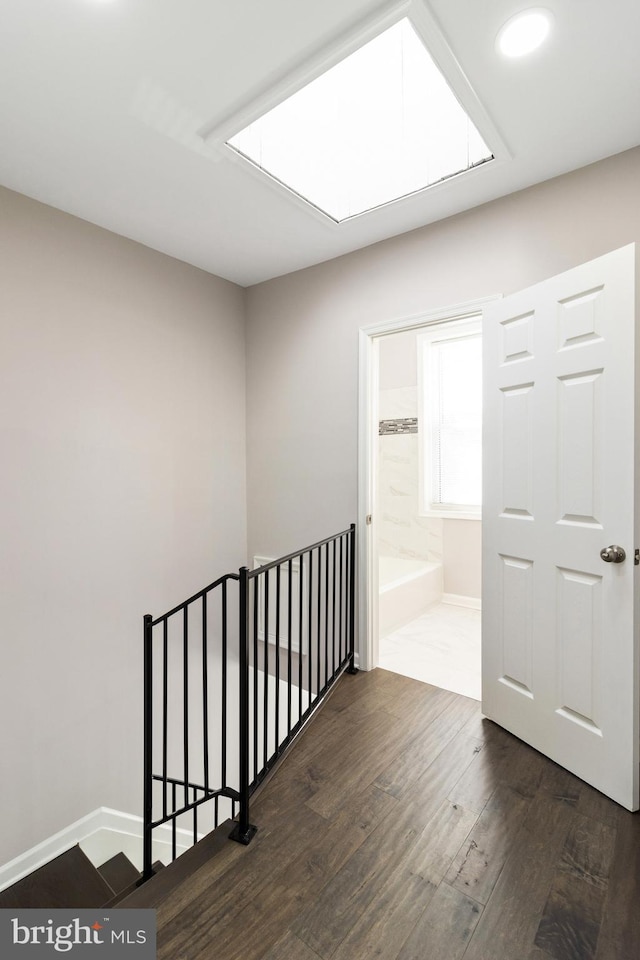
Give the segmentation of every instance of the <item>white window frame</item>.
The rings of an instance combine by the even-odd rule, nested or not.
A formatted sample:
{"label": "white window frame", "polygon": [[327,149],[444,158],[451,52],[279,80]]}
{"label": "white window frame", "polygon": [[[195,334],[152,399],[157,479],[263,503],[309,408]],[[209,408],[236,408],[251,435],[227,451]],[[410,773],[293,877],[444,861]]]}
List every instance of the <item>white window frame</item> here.
{"label": "white window frame", "polygon": [[434,504],[431,495],[431,476],[432,425],[430,413],[431,399],[425,386],[431,381],[430,371],[433,354],[431,348],[435,343],[463,338],[473,335],[482,334],[481,314],[470,318],[458,321],[447,321],[435,324],[419,334],[417,339],[418,375],[419,458],[419,510],[420,516],[466,520],[477,520],[481,519],[482,505]]}

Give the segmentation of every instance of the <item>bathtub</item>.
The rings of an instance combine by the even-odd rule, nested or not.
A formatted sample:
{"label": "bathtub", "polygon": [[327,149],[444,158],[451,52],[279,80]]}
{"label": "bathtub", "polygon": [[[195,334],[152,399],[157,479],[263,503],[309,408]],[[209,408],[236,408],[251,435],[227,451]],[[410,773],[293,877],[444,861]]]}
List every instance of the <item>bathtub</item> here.
{"label": "bathtub", "polygon": [[384,637],[417,618],[429,608],[432,604],[441,600],[443,592],[443,572],[441,564],[419,560],[379,556],[379,610],[378,621],[380,638]]}

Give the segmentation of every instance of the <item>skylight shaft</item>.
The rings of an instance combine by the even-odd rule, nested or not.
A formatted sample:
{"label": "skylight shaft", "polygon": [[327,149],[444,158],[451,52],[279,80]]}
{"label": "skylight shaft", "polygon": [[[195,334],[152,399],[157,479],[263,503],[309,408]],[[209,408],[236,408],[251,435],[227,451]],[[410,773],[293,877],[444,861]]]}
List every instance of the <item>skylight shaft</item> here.
{"label": "skylight shaft", "polygon": [[490,151],[443,78],[408,19],[402,20],[229,139],[228,145],[336,221],[342,221],[415,192],[493,157]]}

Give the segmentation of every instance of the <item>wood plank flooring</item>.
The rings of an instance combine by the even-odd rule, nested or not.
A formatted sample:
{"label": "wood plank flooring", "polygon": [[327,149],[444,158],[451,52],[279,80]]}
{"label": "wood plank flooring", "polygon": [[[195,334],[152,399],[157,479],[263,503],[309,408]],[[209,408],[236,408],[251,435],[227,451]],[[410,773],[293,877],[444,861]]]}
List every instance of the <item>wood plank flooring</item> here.
{"label": "wood plank flooring", "polygon": [[252,819],[260,831],[247,849],[231,843],[157,904],[158,960],[431,960],[640,960],[640,818],[623,810],[481,716],[478,703],[398,675],[378,670],[342,678],[332,697],[252,805]]}

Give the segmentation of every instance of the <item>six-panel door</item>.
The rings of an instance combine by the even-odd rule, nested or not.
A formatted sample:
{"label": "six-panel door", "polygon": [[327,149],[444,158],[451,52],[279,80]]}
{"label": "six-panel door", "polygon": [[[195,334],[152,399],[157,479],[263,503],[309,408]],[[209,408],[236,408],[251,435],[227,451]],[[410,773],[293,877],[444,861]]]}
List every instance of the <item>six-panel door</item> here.
{"label": "six-panel door", "polygon": [[[636,251],[633,244],[490,305],[484,312],[483,629],[483,713],[631,810],[638,808],[638,654],[634,605],[635,489],[635,285]],[[624,563],[604,562],[600,550],[618,544],[627,552]]]}

